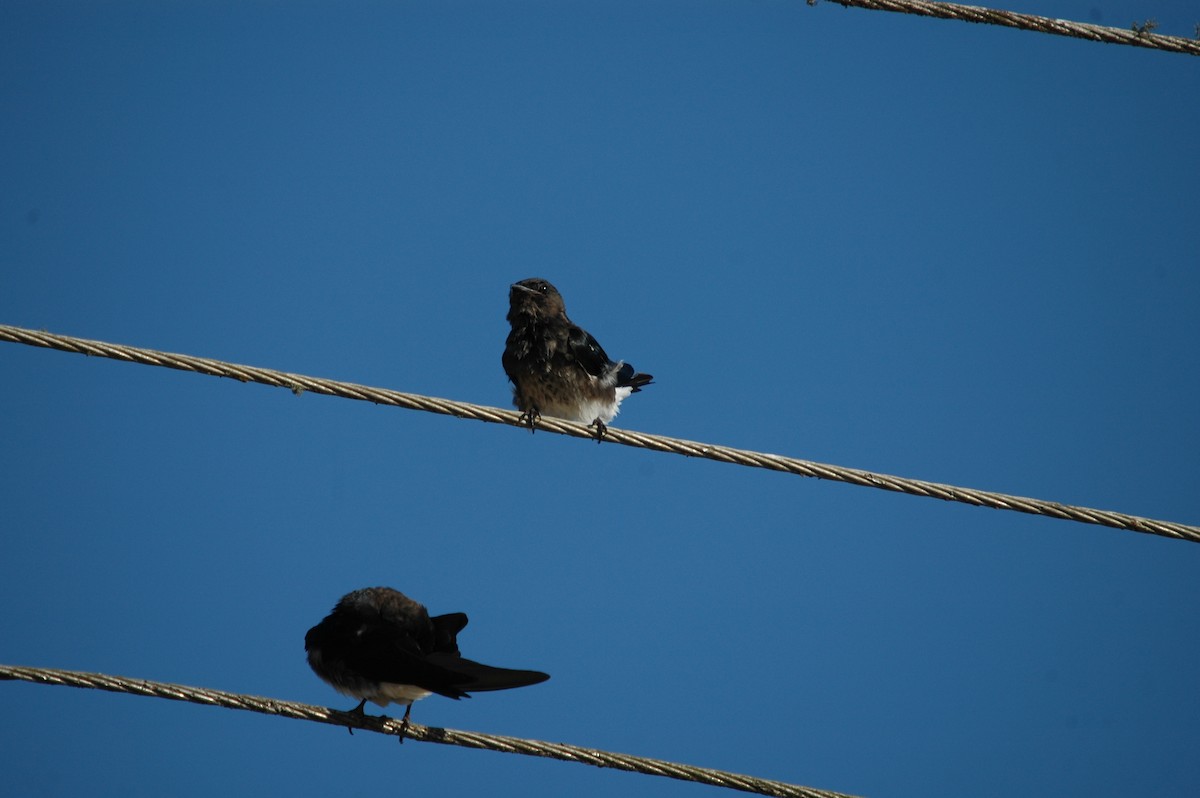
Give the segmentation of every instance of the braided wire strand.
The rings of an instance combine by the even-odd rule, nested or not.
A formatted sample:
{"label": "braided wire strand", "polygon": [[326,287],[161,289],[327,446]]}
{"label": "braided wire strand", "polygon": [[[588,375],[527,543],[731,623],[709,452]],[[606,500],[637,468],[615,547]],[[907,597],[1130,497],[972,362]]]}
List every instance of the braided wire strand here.
{"label": "braided wire strand", "polygon": [[[1147,25],[1126,29],[1116,28],[984,7],[945,2],[932,2],[928,0],[829,0],[845,7],[855,7],[870,10],[879,10],[1008,27],[1105,43],[1134,46],[1196,56],[1200,54],[1200,40],[1151,33]],[[817,0],[808,0],[809,5],[815,5]]]}
{"label": "braided wire strand", "polygon": [[[1037,499],[908,478],[748,450],[608,427],[603,440],[628,446],[886,490],[906,494],[1080,522],[1200,543],[1200,527]],[[297,394],[309,392],[519,427],[527,426],[519,414],[514,411],[298,374],[49,333],[0,324],[0,340],[17,343],[252,382],[291,390]],[[546,417],[539,419],[536,428],[579,438],[594,439],[594,429],[579,423]]]}
{"label": "braided wire strand", "polygon": [[342,726],[426,742],[546,758],[675,779],[781,798],[854,798],[846,794],[796,785],[718,770],[564,744],[504,736],[403,723],[390,717],[365,715],[283,700],[169,683],[104,674],[14,665],[0,665],[0,679],[25,681],[38,684],[93,689],[180,701]]}

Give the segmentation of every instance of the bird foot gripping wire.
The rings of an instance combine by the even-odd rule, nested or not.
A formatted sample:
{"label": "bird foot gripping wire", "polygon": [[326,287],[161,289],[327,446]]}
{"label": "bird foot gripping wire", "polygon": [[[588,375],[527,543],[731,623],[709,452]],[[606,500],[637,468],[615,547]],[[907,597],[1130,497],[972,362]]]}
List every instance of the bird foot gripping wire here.
{"label": "bird foot gripping wire", "polygon": [[412,707],[411,702],[406,708],[405,714],[401,720],[401,727],[398,734],[398,742],[402,745],[409,729],[410,723],[410,715]]}
{"label": "bird foot gripping wire", "polygon": [[532,434],[536,431],[535,422],[541,418],[540,411],[535,407],[531,407],[521,413],[518,420],[520,424],[527,426]]}
{"label": "bird foot gripping wire", "polygon": [[[413,705],[409,704],[401,720],[401,726],[398,735],[399,744],[403,744],[404,740],[407,735],[410,724],[410,717],[412,706]],[[352,715],[362,719],[366,717],[365,709],[366,699],[363,699],[355,708],[348,710],[346,714]],[[352,737],[355,729],[351,726],[347,726],[347,730]]]}

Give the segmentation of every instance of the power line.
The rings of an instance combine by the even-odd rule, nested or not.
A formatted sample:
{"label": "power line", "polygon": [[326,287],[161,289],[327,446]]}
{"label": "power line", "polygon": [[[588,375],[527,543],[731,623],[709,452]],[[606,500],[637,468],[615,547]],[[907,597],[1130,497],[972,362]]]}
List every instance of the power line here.
{"label": "power line", "polygon": [[[1123,29],[976,6],[945,2],[930,2],[926,0],[828,0],[843,6],[887,11],[1002,26],[1106,43],[1128,45],[1196,56],[1200,54],[1200,40],[1152,33],[1153,21]],[[808,5],[816,5],[818,0],[808,0]]]}
{"label": "power line", "polygon": [[[1115,512],[907,478],[770,454],[608,427],[604,440],[629,446],[887,490],[895,492],[1086,523],[1200,543],[1199,527]],[[508,410],[209,359],[53,334],[0,324],[0,340],[181,370],[286,388],[298,394],[306,391],[476,420],[525,427],[518,413]],[[544,416],[537,423],[537,429],[593,440],[594,430],[585,425]]]}
{"label": "power line", "polygon": [[854,798],[845,794],[795,785],[728,772],[565,744],[410,724],[384,716],[360,715],[307,704],[196,687],[102,674],[22,666],[0,665],[0,679],[25,681],[41,684],[103,690],[201,704],[365,730],[419,741],[547,758],[670,778],[781,798]]}

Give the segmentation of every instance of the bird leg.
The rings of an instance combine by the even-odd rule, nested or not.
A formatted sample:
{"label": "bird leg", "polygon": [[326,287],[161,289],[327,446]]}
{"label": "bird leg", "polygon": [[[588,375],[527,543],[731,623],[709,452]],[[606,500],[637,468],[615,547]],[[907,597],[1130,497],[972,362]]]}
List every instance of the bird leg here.
{"label": "bird leg", "polygon": [[598,416],[592,423],[587,426],[594,427],[596,431],[595,437],[598,444],[602,442],[608,428]]}
{"label": "bird leg", "polygon": [[[366,699],[364,699],[353,709],[348,711],[347,714],[356,715],[362,718],[365,718],[365,712],[364,710]],[[347,726],[348,732],[353,736],[353,726]]]}
{"label": "bird leg", "polygon": [[412,705],[410,702],[407,707],[404,715],[401,721],[401,728],[398,737],[399,743],[402,744],[407,733],[410,721],[410,716]]}

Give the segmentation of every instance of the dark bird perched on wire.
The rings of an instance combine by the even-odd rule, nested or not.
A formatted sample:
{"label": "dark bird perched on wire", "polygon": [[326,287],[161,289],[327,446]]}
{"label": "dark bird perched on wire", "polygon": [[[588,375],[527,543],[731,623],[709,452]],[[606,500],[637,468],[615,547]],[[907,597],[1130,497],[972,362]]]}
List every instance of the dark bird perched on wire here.
{"label": "dark bird perched on wire", "polygon": [[407,726],[413,702],[435,693],[454,699],[469,697],[469,693],[523,687],[547,680],[549,676],[543,672],[492,667],[461,657],[455,636],[469,623],[466,614],[456,613],[430,617],[425,607],[396,590],[384,587],[359,589],[344,596],[328,616],[306,633],[305,641],[308,663],[315,673],[341,693],[361,701],[351,712],[363,715],[367,700],[384,708],[390,703],[407,706],[402,722]]}
{"label": "dark bird perched on wire", "polygon": [[563,298],[551,283],[541,278],[528,278],[510,286],[508,320],[511,326],[502,359],[503,368],[514,387],[514,405],[521,411],[523,419],[533,431],[535,419],[543,415],[579,422],[596,427],[598,441],[602,439],[608,423],[617,415],[621,401],[652,382],[652,375],[640,373],[623,361],[612,361],[594,337],[567,318]]}

